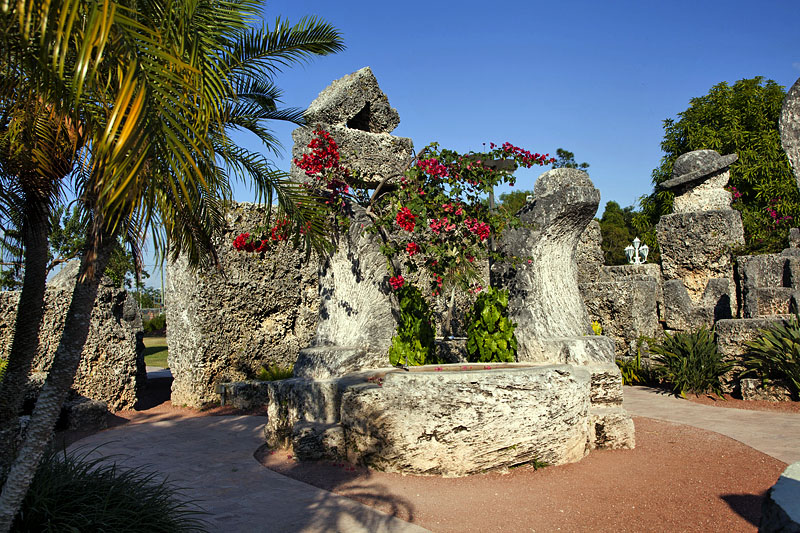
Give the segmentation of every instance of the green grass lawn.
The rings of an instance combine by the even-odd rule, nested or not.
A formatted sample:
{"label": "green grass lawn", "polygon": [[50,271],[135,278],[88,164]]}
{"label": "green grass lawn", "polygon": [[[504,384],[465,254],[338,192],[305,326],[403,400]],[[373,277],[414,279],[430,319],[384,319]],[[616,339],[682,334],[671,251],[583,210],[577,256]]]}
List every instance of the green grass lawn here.
{"label": "green grass lawn", "polygon": [[165,337],[145,337],[143,341],[145,345],[145,362],[147,366],[166,368],[168,367],[167,360],[167,346]]}

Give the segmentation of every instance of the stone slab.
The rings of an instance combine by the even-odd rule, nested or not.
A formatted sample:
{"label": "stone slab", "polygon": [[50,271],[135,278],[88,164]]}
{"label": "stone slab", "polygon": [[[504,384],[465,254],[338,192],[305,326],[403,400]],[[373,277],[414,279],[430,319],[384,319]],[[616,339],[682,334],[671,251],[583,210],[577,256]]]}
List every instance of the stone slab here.
{"label": "stone slab", "polygon": [[172,400],[175,404],[197,407],[220,399],[215,387],[220,383],[253,379],[262,366],[275,365],[287,368],[294,363],[301,348],[309,344],[316,330],[319,306],[318,279],[319,257],[313,254],[308,259],[302,250],[294,250],[290,243],[282,242],[263,255],[234,250],[232,243],[239,233],[251,232],[267,222],[267,207],[250,203],[232,204],[226,216],[226,227],[216,243],[221,270],[192,270],[183,257],[168,265],[166,282],[168,363],[173,375]]}
{"label": "stone slab", "polygon": [[787,317],[764,317],[762,318],[755,318],[720,320],[715,326],[715,333],[718,350],[726,359],[735,359],[747,352],[746,343],[755,339],[759,336],[761,331],[777,325],[788,324]]}
{"label": "stone slab", "polygon": [[613,339],[615,343],[615,352],[617,356],[636,356],[637,341],[641,336],[656,337],[661,331],[657,307],[659,284],[655,281],[622,280],[616,281],[581,284],[581,290],[590,320],[599,322],[602,328],[603,335]]}

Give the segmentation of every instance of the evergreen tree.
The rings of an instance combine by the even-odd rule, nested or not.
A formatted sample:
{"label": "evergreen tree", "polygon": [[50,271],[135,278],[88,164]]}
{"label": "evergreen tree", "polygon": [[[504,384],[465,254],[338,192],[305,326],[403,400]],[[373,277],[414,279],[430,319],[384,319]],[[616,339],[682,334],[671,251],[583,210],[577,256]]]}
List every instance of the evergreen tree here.
{"label": "evergreen tree", "polygon": [[[713,86],[707,95],[692,99],[688,109],[678,114],[678,120],[668,119],[664,121],[665,136],[661,146],[665,153],[658,168],[653,171],[652,180],[655,185],[670,179],[674,162],[681,154],[700,149],[712,149],[724,155],[736,152],[739,157],[730,168],[730,187],[735,199],[733,207],[741,211],[744,227],[746,246],[742,253],[775,253],[786,247],[788,229],[800,215],[800,195],[787,158],[781,147],[778,125],[781,107],[785,94],[784,88],[773,81],[758,77],[738,81],[731,86],[724,82]],[[668,191],[657,191],[641,199],[642,215],[636,221],[638,225],[656,224],[661,215],[671,213],[674,194]]]}

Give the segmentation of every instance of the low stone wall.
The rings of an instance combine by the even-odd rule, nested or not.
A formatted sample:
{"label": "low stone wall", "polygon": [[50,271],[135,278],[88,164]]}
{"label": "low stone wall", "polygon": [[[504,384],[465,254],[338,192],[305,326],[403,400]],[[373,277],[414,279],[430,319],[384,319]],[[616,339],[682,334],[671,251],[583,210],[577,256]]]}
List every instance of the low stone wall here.
{"label": "low stone wall", "polygon": [[[96,302],[92,311],[90,329],[78,370],[72,388],[78,395],[107,403],[109,410],[114,411],[133,408],[136,401],[137,384],[143,384],[146,377],[144,362],[144,346],[141,341],[142,321],[135,301],[126,290],[115,286],[105,277],[99,288]],[[45,310],[40,335],[40,349],[33,366],[34,375],[41,381],[48,370],[59,343],[79,266],[78,262],[70,262],[48,284],[45,296]],[[11,345],[19,295],[17,291],[0,292],[0,357],[7,358]]]}

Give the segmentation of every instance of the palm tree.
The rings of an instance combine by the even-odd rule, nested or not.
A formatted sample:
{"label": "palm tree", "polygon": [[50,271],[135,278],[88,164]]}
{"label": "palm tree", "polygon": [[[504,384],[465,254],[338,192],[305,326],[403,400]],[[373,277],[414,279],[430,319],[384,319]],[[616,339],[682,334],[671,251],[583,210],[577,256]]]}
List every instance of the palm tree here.
{"label": "palm tree", "polygon": [[[73,41],[78,43],[75,64],[89,67],[72,71],[64,68],[49,79],[68,95],[58,94],[86,139],[78,153],[77,188],[81,202],[91,218],[88,237],[63,334],[46,383],[41,392],[23,446],[6,479],[0,499],[0,530],[8,530],[41,456],[79,362],[100,277],[116,238],[123,227],[144,229],[163,223],[161,244],[175,254],[184,251],[195,264],[215,259],[211,237],[222,221],[223,202],[229,196],[228,173],[217,164],[216,156],[255,179],[258,188],[269,199],[274,192],[284,210],[302,223],[314,222],[317,229],[323,227],[307,198],[291,187],[260,156],[235,148],[225,135],[225,125],[249,124],[269,147],[274,141],[258,123],[265,118],[280,118],[268,77],[258,74],[254,64],[275,62],[279,65],[341,49],[341,41],[334,29],[310,19],[293,28],[286,25],[260,33],[246,30],[246,22],[255,5],[230,2],[193,2],[188,7],[174,2],[159,12],[137,13],[109,0],[88,7],[64,0],[50,21],[46,12],[41,18],[43,33],[66,18],[57,15],[87,9],[81,20],[88,21]],[[43,44],[48,61],[57,55],[50,45],[71,41],[59,39],[67,29],[59,27],[54,41],[32,31],[4,34],[5,41],[21,36],[22,48]],[[90,59],[107,61],[103,66],[85,63],[81,38],[94,45]],[[12,19],[40,21],[35,13],[23,14],[12,12]],[[98,51],[113,42],[114,54],[104,59]],[[33,81],[49,62],[34,62]],[[94,19],[103,22],[96,33],[88,32]],[[98,14],[97,5],[107,8],[105,19]],[[301,123],[298,114],[283,116]]]}

